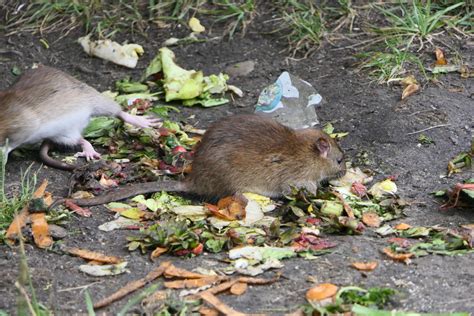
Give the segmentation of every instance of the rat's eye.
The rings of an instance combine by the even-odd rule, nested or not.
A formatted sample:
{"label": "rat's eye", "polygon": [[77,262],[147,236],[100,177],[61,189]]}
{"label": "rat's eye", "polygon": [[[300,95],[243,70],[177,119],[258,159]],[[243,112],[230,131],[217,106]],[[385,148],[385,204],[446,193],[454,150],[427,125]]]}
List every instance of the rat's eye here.
{"label": "rat's eye", "polygon": [[344,162],[344,158],[342,157],[338,159],[337,158],[337,163],[340,164],[342,164]]}

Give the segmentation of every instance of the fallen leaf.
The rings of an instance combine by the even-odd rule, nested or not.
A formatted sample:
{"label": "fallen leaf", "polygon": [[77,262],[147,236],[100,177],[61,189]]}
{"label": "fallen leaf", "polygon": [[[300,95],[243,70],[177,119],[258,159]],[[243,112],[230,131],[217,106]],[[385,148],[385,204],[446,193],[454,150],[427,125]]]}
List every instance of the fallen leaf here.
{"label": "fallen leaf", "polygon": [[45,213],[31,213],[30,216],[32,223],[32,232],[34,239],[35,244],[40,248],[47,248],[52,245],[53,241],[49,233],[48,224],[45,217]]}
{"label": "fallen leaf", "polygon": [[397,224],[394,228],[398,230],[406,230],[412,227],[411,225],[404,223],[401,223]]}
{"label": "fallen leaf", "polygon": [[165,270],[164,275],[165,277],[169,278],[173,277],[177,277],[187,279],[194,279],[205,278],[209,276],[197,273],[196,273],[183,269],[177,267],[173,265],[171,265]]}
{"label": "fallen leaf", "polygon": [[403,100],[408,97],[415,93],[416,92],[420,90],[420,86],[417,84],[410,84],[403,90],[401,98]]}
{"label": "fallen leaf", "polygon": [[197,288],[205,286],[211,285],[223,279],[219,276],[207,276],[202,278],[196,279],[190,279],[171,281],[164,282],[164,286],[167,288],[176,289],[193,288]]}
{"label": "fallen leaf", "polygon": [[73,200],[66,199],[64,203],[67,208],[79,215],[85,217],[89,217],[93,214],[92,213],[89,209],[80,207],[71,201]]}
{"label": "fallen leaf", "polygon": [[122,262],[123,260],[117,257],[113,256],[108,256],[98,252],[92,251],[85,249],[73,247],[61,246],[61,250],[75,256],[81,257],[82,258],[88,260],[98,261],[104,263],[110,263],[114,264]]}
{"label": "fallen leaf", "polygon": [[377,213],[373,212],[364,212],[362,216],[362,222],[368,226],[371,227],[376,227],[374,228],[380,227],[381,221],[381,220]]}
{"label": "fallen leaf", "polygon": [[418,84],[417,80],[416,79],[413,75],[409,75],[401,80],[401,84],[405,86],[406,87],[410,85],[417,84]]}
{"label": "fallen leaf", "polygon": [[367,190],[366,186],[359,182],[353,182],[351,188],[351,192],[359,197],[362,197],[366,195],[367,194]]}
{"label": "fallen leaf", "polygon": [[156,258],[165,253],[168,251],[168,248],[167,248],[158,247],[154,249],[150,256],[151,260],[152,259]]}
{"label": "fallen leaf", "polygon": [[205,306],[201,306],[198,311],[200,315],[207,316],[217,316],[219,315],[219,311],[213,308],[210,308]]}
{"label": "fallen leaf", "polygon": [[191,30],[196,33],[201,33],[205,31],[205,27],[201,25],[201,24],[198,18],[193,17],[189,19],[188,24]]}
{"label": "fallen leaf", "polygon": [[435,51],[436,58],[435,65],[447,65],[447,61],[442,50],[440,48],[436,48]]}
{"label": "fallen leaf", "polygon": [[[25,206],[19,214],[17,214],[7,230],[5,237],[12,243],[14,239],[18,238],[20,234],[21,230],[26,224],[27,220],[29,216],[28,206]],[[37,199],[42,198],[45,193],[46,188],[48,184],[48,180],[44,180],[40,186],[36,190],[32,195],[32,199]]]}
{"label": "fallen leaf", "polygon": [[80,199],[93,198],[94,196],[91,192],[87,191],[75,191],[71,196],[72,199]]}
{"label": "fallen leaf", "polygon": [[372,195],[373,197],[378,198],[389,195],[394,195],[397,191],[397,187],[395,183],[391,180],[387,179],[380,182],[375,183],[369,190],[368,193]]}
{"label": "fallen leaf", "polygon": [[100,185],[106,188],[115,187],[119,186],[117,180],[112,180],[114,179],[107,178],[105,174],[102,174],[101,179],[99,181]]}
{"label": "fallen leaf", "polygon": [[360,271],[373,271],[378,265],[379,264],[375,261],[371,262],[354,262],[350,264],[356,269]]}
{"label": "fallen leaf", "polygon": [[335,285],[330,283],[324,283],[309,289],[306,293],[306,297],[308,301],[321,301],[334,296],[337,292],[339,288]]}
{"label": "fallen leaf", "polygon": [[411,262],[410,258],[415,254],[411,253],[397,253],[393,252],[390,248],[384,248],[383,251],[387,256],[396,261],[400,261],[405,263],[408,264]]}
{"label": "fallen leaf", "polygon": [[111,265],[91,265],[89,264],[85,265],[81,265],[79,266],[79,270],[89,275],[96,276],[111,276],[121,274],[129,271],[126,268],[126,267],[128,263],[126,262],[122,262],[117,264]]}
{"label": "fallen leaf", "polygon": [[236,295],[241,295],[246,292],[247,288],[248,287],[246,283],[244,283],[238,282],[231,286],[230,291],[231,294]]}
{"label": "fallen leaf", "polygon": [[409,240],[405,238],[397,237],[393,237],[389,239],[388,238],[388,242],[392,244],[394,244],[400,247],[404,248],[408,248],[411,244],[410,240]]}

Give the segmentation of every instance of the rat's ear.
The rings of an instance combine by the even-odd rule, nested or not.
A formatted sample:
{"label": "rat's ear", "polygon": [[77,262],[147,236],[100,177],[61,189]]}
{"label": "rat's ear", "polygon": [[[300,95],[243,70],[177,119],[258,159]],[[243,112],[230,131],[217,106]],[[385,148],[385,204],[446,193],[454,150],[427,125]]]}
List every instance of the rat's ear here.
{"label": "rat's ear", "polygon": [[315,144],[315,148],[319,155],[324,158],[327,158],[330,148],[330,145],[327,139],[326,139],[322,137],[318,139],[317,140]]}

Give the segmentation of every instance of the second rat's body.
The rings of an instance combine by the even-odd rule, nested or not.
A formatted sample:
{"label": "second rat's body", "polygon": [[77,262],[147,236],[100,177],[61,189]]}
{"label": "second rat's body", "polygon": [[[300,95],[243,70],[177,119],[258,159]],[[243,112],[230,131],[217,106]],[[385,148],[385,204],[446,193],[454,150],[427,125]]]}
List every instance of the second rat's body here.
{"label": "second rat's body", "polygon": [[276,197],[289,193],[292,187],[302,188],[315,192],[321,181],[342,176],[345,170],[343,153],[335,141],[322,131],[315,129],[294,130],[284,126],[273,120],[256,115],[235,115],[223,119],[212,125],[203,137],[195,152],[191,174],[183,181],[167,181],[142,183],[120,188],[104,195],[91,199],[74,200],[78,205],[93,205],[102,204],[140,194],[162,191],[179,191],[193,193],[208,199],[214,199],[240,193],[251,192],[272,197]]}
{"label": "second rat's body", "polygon": [[[8,90],[0,92],[0,146],[4,146],[8,138],[7,153],[15,148],[28,143],[36,143],[44,140],[65,145],[81,145],[83,151],[78,154],[88,159],[101,157],[85,139],[80,135],[92,116],[114,116],[139,127],[147,127],[154,124],[155,120],[145,117],[134,116],[122,111],[117,103],[101,94],[93,88],[59,70],[45,66],[40,66],[27,72]],[[46,157],[41,157],[48,160],[47,153],[48,143],[44,143],[46,150],[41,151],[42,155],[46,153]],[[51,161],[46,161],[57,167],[61,168],[61,163],[56,164]],[[68,165],[63,164],[65,170]]]}

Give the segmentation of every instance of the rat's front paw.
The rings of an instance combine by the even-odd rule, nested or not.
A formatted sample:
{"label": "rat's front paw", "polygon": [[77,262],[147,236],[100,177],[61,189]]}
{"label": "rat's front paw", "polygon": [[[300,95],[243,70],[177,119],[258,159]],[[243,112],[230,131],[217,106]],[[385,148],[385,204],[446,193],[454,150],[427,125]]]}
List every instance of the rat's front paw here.
{"label": "rat's front paw", "polygon": [[76,157],[84,157],[88,161],[96,159],[100,159],[101,158],[101,154],[97,152],[93,149],[91,150],[90,150],[79,152],[74,155]]}
{"label": "rat's front paw", "polygon": [[122,112],[119,116],[123,121],[132,125],[142,128],[157,127],[160,123],[160,119],[156,117],[150,116],[142,116],[132,115],[128,113],[124,112]]}

